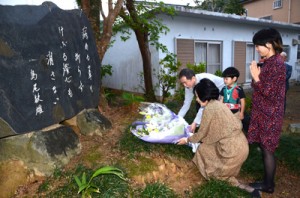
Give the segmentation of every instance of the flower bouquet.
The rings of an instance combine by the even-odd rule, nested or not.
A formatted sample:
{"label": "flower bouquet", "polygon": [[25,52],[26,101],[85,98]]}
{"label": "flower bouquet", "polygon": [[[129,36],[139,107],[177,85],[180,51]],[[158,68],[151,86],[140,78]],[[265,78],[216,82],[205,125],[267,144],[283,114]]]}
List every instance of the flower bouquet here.
{"label": "flower bouquet", "polygon": [[133,122],[130,131],[136,136],[140,139],[147,142],[156,143],[176,143],[180,138],[184,137],[188,137],[192,135],[190,132],[188,123],[181,117],[177,115],[166,107],[165,105],[158,103],[141,103],[140,111],[139,113],[143,116],[142,120],[137,121]]}

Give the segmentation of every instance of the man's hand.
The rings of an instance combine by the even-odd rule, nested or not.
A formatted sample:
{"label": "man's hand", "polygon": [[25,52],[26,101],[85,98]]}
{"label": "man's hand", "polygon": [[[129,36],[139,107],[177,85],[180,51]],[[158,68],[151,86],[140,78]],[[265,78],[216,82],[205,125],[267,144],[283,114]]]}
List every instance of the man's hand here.
{"label": "man's hand", "polygon": [[193,134],[194,133],[197,125],[194,121],[190,126],[190,130]]}
{"label": "man's hand", "polygon": [[182,138],[180,139],[179,139],[177,143],[178,145],[182,145],[187,144],[187,138]]}

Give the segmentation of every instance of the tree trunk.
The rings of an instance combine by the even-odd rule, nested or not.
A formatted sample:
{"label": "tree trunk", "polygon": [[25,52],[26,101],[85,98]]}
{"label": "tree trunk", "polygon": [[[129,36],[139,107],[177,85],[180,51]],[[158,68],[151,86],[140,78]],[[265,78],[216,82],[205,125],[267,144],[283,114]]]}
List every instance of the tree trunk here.
{"label": "tree trunk", "polygon": [[[89,21],[93,30],[93,32],[97,48],[98,56],[99,54],[100,63],[102,63],[103,58],[108,47],[110,43],[110,40],[112,36],[112,28],[115,21],[120,11],[123,4],[124,0],[118,0],[114,5],[112,0],[108,0],[108,13],[106,17],[104,13],[102,6],[102,0],[81,0],[81,6]],[[104,96],[104,90],[100,85],[98,108],[99,110],[108,109],[108,104]],[[101,32],[100,25],[100,13],[103,20],[103,29]]]}
{"label": "tree trunk", "polygon": [[[145,85],[145,96],[148,101],[152,102],[156,101],[156,99],[153,86],[152,77],[152,68],[151,55],[149,47],[148,31],[144,24],[139,20],[139,16],[137,14],[134,3],[136,1],[132,0],[127,0],[126,3],[126,7],[128,11],[132,21],[135,25],[131,28],[134,30],[138,43],[142,58],[143,64],[144,81]],[[122,17],[126,22],[125,12],[123,12],[123,17]],[[131,23],[127,21],[129,25]]]}
{"label": "tree trunk", "polygon": [[154,91],[153,87],[152,76],[152,68],[151,53],[149,47],[148,37],[148,33],[142,33],[137,30],[135,32],[137,39],[140,51],[142,57],[143,65],[144,80],[145,86],[145,96],[148,101],[155,102],[156,100]]}

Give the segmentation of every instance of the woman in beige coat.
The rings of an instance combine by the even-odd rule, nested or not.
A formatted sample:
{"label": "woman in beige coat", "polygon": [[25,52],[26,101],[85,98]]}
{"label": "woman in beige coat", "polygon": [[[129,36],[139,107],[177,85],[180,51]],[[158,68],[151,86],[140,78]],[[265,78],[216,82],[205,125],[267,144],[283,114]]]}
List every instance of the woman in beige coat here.
{"label": "woman in beige coat", "polygon": [[200,126],[199,131],[189,138],[181,138],[178,142],[179,145],[187,144],[189,142],[195,143],[199,142],[201,143],[196,152],[193,160],[202,175],[207,179],[214,179],[225,180],[235,186],[238,186],[250,192],[255,191],[251,187],[240,184],[236,177],[239,173],[242,165],[247,158],[249,151],[248,142],[242,130],[241,121],[236,118],[232,113],[229,108],[225,106],[222,102],[218,101],[219,91],[215,84],[208,79],[202,79],[194,88],[196,100],[204,109]]}

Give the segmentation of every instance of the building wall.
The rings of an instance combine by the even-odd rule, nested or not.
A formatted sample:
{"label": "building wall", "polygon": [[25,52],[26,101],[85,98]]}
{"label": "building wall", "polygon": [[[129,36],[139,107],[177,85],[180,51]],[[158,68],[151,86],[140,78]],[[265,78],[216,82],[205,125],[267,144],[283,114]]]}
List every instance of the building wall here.
{"label": "building wall", "polygon": [[246,62],[246,42],[238,41],[233,43],[234,47],[234,56],[233,54],[234,60],[234,66],[239,70],[240,74],[239,78],[238,79],[238,83],[245,83],[246,81],[246,76],[245,78],[246,72],[245,64]]}
{"label": "building wall", "polygon": [[254,0],[252,1],[245,2],[243,7],[248,10],[247,11],[247,16],[259,18],[271,16],[273,21],[279,21],[289,23],[295,23],[300,24],[300,14],[299,10],[300,6],[300,0],[282,0],[282,6],[281,8],[273,9],[273,4],[274,0]]}
{"label": "building wall", "polygon": [[[239,23],[222,20],[214,20],[209,18],[205,18],[190,16],[183,16],[179,15],[174,17],[174,19],[164,15],[159,15],[163,20],[165,25],[171,30],[167,35],[161,35],[160,40],[161,43],[167,46],[169,52],[177,54],[177,49],[181,44],[176,43],[177,39],[201,40],[212,41],[222,41],[222,55],[221,59],[222,65],[222,70],[230,66],[235,66],[237,63],[240,70],[247,69],[242,64],[244,59],[237,53],[234,53],[234,42],[252,43],[252,36],[259,30],[267,27],[258,23],[251,25],[243,22]],[[142,65],[142,61],[137,42],[134,33],[128,41],[124,42],[119,39],[120,34],[115,37],[116,41],[111,48],[109,48],[103,60],[102,64],[109,64],[113,66],[113,75],[104,78],[102,82],[104,87],[143,93],[143,90],[138,87],[143,86],[138,77],[143,70]],[[298,39],[298,32],[286,29],[277,29],[282,35],[283,43],[290,46],[290,58],[288,63],[294,66],[297,60],[297,46],[292,46],[292,39]],[[160,51],[158,52],[152,49],[152,56],[153,66],[157,71],[159,67],[159,60],[165,57],[165,54]],[[190,61],[191,55],[187,49],[187,57],[179,57]],[[296,79],[296,72],[293,72],[292,79]],[[243,73],[239,83],[244,83],[241,81],[245,78]],[[153,75],[154,85],[156,81]],[[161,95],[160,91],[155,94]]]}
{"label": "building wall", "polygon": [[[113,71],[111,76],[107,76],[102,79],[102,83],[104,87],[140,93],[143,93],[144,87],[143,81],[141,78],[143,70],[143,66],[142,59],[139,49],[135,34],[131,32],[130,40],[122,41],[119,33],[111,39],[114,40],[113,46],[108,49],[102,61],[102,65],[111,65]],[[159,64],[158,53],[154,48],[150,48],[153,67],[157,72],[159,68]],[[154,77],[153,83],[156,85],[157,81]]]}
{"label": "building wall", "polygon": [[[291,12],[290,19],[290,23],[293,23],[300,24],[300,11],[299,13],[300,5],[300,0],[289,0],[293,3],[291,3],[291,9],[290,7]],[[288,0],[284,0],[286,1]]]}

